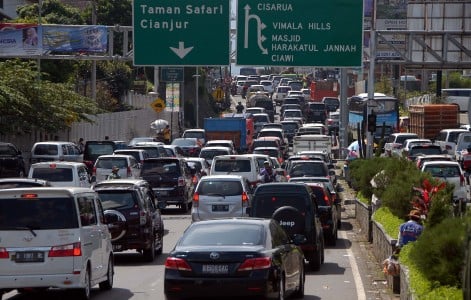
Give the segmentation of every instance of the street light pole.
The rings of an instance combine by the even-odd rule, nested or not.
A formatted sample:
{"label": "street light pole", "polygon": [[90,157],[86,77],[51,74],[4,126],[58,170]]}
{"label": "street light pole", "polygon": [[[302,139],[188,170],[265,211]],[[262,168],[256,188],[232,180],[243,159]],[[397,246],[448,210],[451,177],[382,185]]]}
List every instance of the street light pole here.
{"label": "street light pole", "polygon": [[[92,98],[96,103],[96,71],[97,69],[96,60],[92,60],[92,64],[91,81],[91,93]],[[96,0],[92,0],[92,25],[96,25],[97,21],[96,8]]]}
{"label": "street light pole", "polygon": [[195,77],[196,81],[196,95],[195,102],[196,120],[196,128],[199,128],[199,77],[202,75],[199,75],[199,70],[197,66],[196,69],[196,74],[192,76]]}

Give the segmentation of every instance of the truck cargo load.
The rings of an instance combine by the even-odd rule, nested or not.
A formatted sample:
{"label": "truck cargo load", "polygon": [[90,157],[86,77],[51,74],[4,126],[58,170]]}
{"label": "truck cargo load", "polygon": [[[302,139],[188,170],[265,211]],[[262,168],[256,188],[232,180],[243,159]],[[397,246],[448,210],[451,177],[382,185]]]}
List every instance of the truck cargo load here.
{"label": "truck cargo load", "polygon": [[233,114],[227,115],[221,118],[205,118],[204,123],[205,135],[206,141],[213,140],[229,140],[233,141],[239,153],[246,153],[251,147],[253,139],[254,129],[253,118],[246,118],[245,114]]}
{"label": "truck cargo load", "polygon": [[452,104],[426,104],[424,105],[410,105],[409,108],[410,117],[409,124],[409,132],[416,133],[421,138],[434,139],[442,129],[453,128],[459,128],[460,121],[459,120],[459,109],[458,105]]}
{"label": "truck cargo load", "polygon": [[327,135],[307,134],[308,135],[293,136],[293,153],[295,154],[301,151],[323,151],[327,153],[331,154],[332,146],[332,137]]}

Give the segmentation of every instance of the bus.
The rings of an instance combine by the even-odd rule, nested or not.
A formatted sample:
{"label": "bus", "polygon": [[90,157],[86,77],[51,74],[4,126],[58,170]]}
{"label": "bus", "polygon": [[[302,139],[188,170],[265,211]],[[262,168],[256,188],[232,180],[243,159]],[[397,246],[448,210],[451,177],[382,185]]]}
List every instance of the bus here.
{"label": "bus", "polygon": [[460,112],[468,112],[469,110],[469,106],[471,102],[471,88],[449,88],[445,89],[442,89],[442,94],[444,101],[444,103],[451,104],[457,104],[459,107]]}
{"label": "bus", "polygon": [[243,75],[247,76],[252,75],[257,75],[257,69],[253,67],[241,67],[239,73],[239,75]]}
{"label": "bus", "polygon": [[[384,132],[390,133],[399,131],[399,102],[396,98],[380,93],[374,93],[374,100],[371,101],[371,108],[376,116],[376,127],[381,128],[384,124],[387,128]],[[366,92],[358,95],[353,96],[348,99],[349,121],[348,130],[356,137],[357,125],[362,123],[367,110],[368,95]]]}

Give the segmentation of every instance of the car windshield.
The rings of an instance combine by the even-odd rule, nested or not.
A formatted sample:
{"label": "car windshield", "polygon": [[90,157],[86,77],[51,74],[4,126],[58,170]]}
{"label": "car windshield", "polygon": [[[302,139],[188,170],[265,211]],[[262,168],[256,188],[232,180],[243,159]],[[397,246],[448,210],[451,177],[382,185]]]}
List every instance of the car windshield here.
{"label": "car windshield", "polygon": [[102,205],[105,210],[109,209],[126,208],[133,208],[136,203],[135,194],[131,191],[107,190],[99,190],[98,193],[101,200]]}
{"label": "car windshield", "polygon": [[253,119],[254,123],[259,123],[263,122],[268,123],[269,121],[269,120],[268,116],[254,116]]}
{"label": "car windshield", "polygon": [[237,227],[232,223],[223,224],[219,223],[215,224],[206,224],[191,226],[185,233],[179,243],[179,246],[211,246],[209,245],[220,246],[222,245],[226,246],[241,245],[245,246],[252,245],[263,245],[265,238],[264,229],[262,225],[254,224],[237,224]]}
{"label": "car windshield", "polygon": [[27,230],[56,229],[69,229],[78,227],[78,220],[73,198],[64,197],[58,198],[28,198],[5,199],[0,199],[0,230]]}
{"label": "car windshield", "polygon": [[70,168],[52,168],[46,167],[44,168],[33,168],[32,178],[34,178],[46,180],[53,182],[69,182],[73,180],[73,170]]}
{"label": "car windshield", "polygon": [[209,195],[207,196],[215,195],[232,196],[241,195],[243,191],[242,186],[240,181],[219,180],[215,179],[207,180],[201,182],[198,187],[197,191],[199,195]]}

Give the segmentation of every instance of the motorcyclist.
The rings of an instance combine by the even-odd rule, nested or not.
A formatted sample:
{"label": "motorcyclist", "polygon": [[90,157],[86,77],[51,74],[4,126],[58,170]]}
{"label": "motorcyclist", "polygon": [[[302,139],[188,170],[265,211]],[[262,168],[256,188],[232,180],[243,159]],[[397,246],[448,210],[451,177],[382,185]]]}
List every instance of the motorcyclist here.
{"label": "motorcyclist", "polygon": [[243,113],[244,109],[245,108],[243,104],[239,101],[237,107],[236,105],[236,109],[237,113]]}

